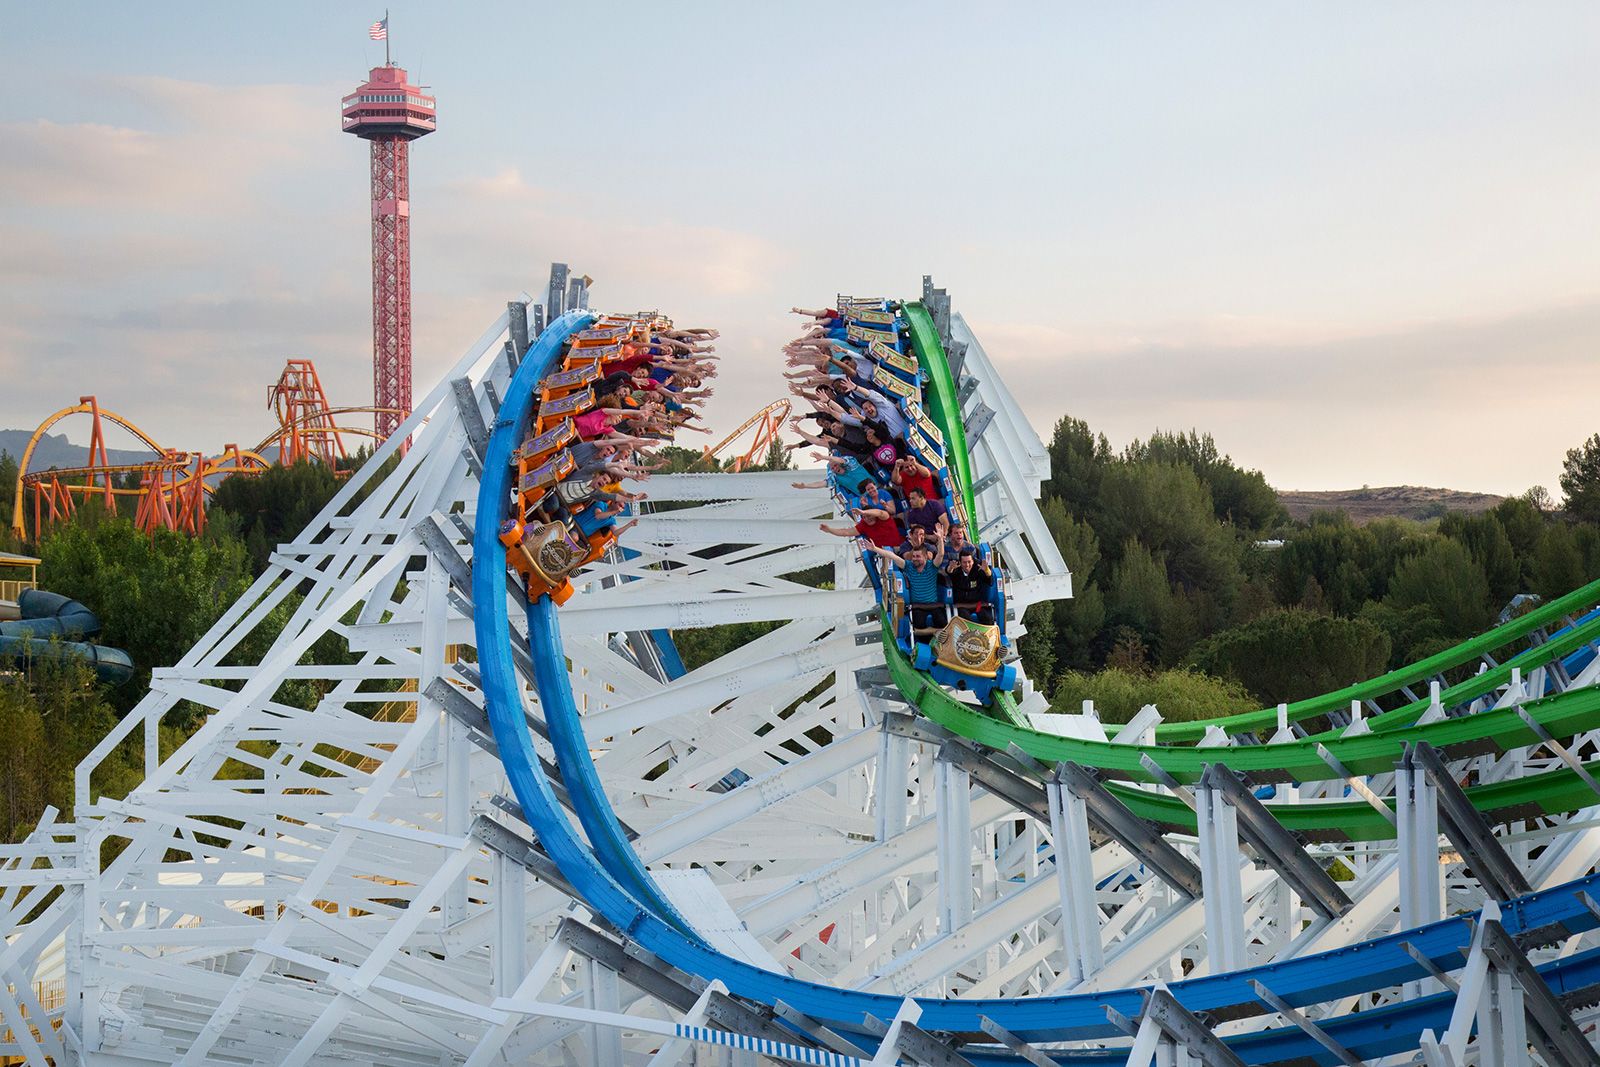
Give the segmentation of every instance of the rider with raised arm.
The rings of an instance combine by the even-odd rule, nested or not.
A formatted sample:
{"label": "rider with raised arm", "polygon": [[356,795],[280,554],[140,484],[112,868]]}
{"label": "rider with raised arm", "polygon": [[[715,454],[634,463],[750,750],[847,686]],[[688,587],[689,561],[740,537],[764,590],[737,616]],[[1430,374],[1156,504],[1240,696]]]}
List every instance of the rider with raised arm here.
{"label": "rider with raised arm", "polygon": [[819,529],[834,536],[850,538],[861,537],[875,545],[887,547],[899,545],[902,534],[895,518],[896,509],[893,500],[880,492],[875,482],[869,480],[863,484],[858,506],[850,508],[848,514],[857,520],[855,527],[832,527],[825,523],[819,523]]}
{"label": "rider with raised arm", "polygon": [[867,550],[894,562],[905,580],[908,606],[913,632],[918,636],[927,636],[935,633],[947,623],[946,610],[939,593],[940,575],[936,566],[932,563],[926,546],[912,546],[904,557],[892,550],[874,545]]}
{"label": "rider with raised arm", "polygon": [[938,496],[933,471],[920,462],[916,456],[908,454],[899,458],[896,462],[891,477],[891,482],[903,494],[908,494],[913,489],[920,489],[925,499],[933,499]]}
{"label": "rider with raised arm", "polygon": [[988,561],[980,560],[974,547],[968,544],[959,550],[954,562],[945,573],[958,615],[969,620],[987,625],[995,624],[995,615],[990,599],[993,581],[992,569]]}

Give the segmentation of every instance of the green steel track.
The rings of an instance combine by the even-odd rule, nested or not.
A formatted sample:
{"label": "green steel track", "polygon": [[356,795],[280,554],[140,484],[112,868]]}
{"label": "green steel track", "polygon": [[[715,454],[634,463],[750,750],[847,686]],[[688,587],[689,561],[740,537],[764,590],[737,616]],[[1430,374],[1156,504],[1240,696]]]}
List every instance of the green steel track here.
{"label": "green steel track", "polygon": [[[1584,586],[1466,642],[1405,667],[1354,685],[1287,705],[1288,721],[1299,721],[1348,708],[1352,701],[1374,700],[1414,684],[1423,683],[1438,673],[1472,662],[1543,627],[1600,603],[1600,580]],[[1271,730],[1277,725],[1277,709],[1271,708],[1203,721],[1163,723],[1156,728],[1157,740],[1175,742],[1198,741],[1210,725],[1231,733]],[[1549,643],[1529,649],[1491,670],[1441,692],[1441,699],[1446,706],[1477,696],[1509,681],[1511,666],[1536,667],[1550,660]],[[1410,722],[1427,710],[1428,702],[1424,699],[1386,713]],[[1591,637],[1596,631],[1596,619],[1578,629]],[[1587,637],[1565,646],[1568,653],[1585,643]],[[1557,640],[1566,640],[1574,635],[1570,633]]]}
{"label": "green steel track", "polygon": [[[1013,745],[1047,765],[1066,761],[1098,769],[1106,778],[1153,782],[1145,758],[1179,782],[1195,782],[1209,764],[1222,764],[1258,783],[1326,781],[1343,776],[1319,749],[1354,775],[1392,772],[1406,742],[1427,742],[1453,758],[1510,751],[1540,742],[1513,705],[1417,726],[1428,701],[1413,702],[1367,719],[1371,730],[1350,735],[1345,729],[1267,745],[1196,747],[1169,744],[1133,745],[1061,737],[1031,729],[1007,698],[994,711],[961,701],[914,667],[896,644],[885,620],[881,625],[885,659],[895,685],[928,719],[963,737],[1001,752]],[[1464,664],[1600,600],[1600,582],[1595,582],[1457,647],[1378,678],[1288,706],[1291,722],[1348,708],[1352,700],[1370,701]],[[930,314],[918,303],[903,306],[919,363],[926,375],[928,412],[945,435],[947,466],[973,523],[979,521],[971,491],[971,465],[952,377]],[[1468,792],[1478,809],[1500,821],[1569,812],[1600,801],[1575,772],[1563,769],[1472,788]],[[1370,840],[1394,837],[1392,824],[1363,800],[1270,805],[1282,824],[1315,840]],[[1580,647],[1600,632],[1597,619],[1440,693],[1445,707],[1478,697],[1509,680],[1511,667],[1531,669]],[[1521,707],[1552,736],[1562,739],[1600,727],[1600,687],[1587,687],[1524,703]],[[1114,784],[1111,788],[1137,814],[1177,830],[1194,832],[1194,815],[1179,798]],[[1271,730],[1278,724],[1277,708],[1203,722],[1165,724],[1157,729],[1157,741],[1197,741],[1211,724],[1232,732]]]}

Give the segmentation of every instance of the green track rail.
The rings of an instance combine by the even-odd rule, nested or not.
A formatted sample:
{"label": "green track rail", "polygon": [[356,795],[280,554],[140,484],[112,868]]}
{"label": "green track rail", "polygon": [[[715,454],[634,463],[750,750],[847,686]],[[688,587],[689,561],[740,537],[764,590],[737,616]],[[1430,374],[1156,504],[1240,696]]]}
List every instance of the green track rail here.
{"label": "green track rail", "polygon": [[[1563,814],[1600,803],[1600,797],[1571,769],[1563,768],[1534,775],[1468,787],[1465,791],[1475,807],[1493,822],[1502,823]],[[1267,803],[1267,807],[1282,825],[1312,841],[1369,841],[1394,840],[1396,827],[1364,800],[1341,799]],[[1196,834],[1196,814],[1175,796],[1111,782],[1107,788],[1136,815],[1181,833]],[[1591,776],[1600,777],[1600,759],[1583,765]],[[1385,798],[1390,811],[1394,810],[1393,798]]]}
{"label": "green track rail", "polygon": [[[886,660],[896,687],[931,720],[962,736],[1002,752],[1013,744],[1043,763],[1071,762],[1093,767],[1112,779],[1156,781],[1141,763],[1144,756],[1180,782],[1196,782],[1209,764],[1222,764],[1260,783],[1325,781],[1341,776],[1317,751],[1321,744],[1341,765],[1358,776],[1392,772],[1406,742],[1426,741],[1455,759],[1484,753],[1503,753],[1541,741],[1511,707],[1389,731],[1334,738],[1324,742],[1309,738],[1269,745],[1202,747],[1122,744],[1063,737],[1027,729],[993,718],[984,708],[958,700],[927,675],[916,670],[892,638],[886,619],[882,624]],[[1600,687],[1588,687],[1525,703],[1522,708],[1553,737],[1564,738],[1600,727]]]}
{"label": "green track rail", "polygon": [[979,520],[971,487],[973,483],[970,460],[955,384],[931,315],[923,305],[914,302],[903,305],[903,312],[908,322],[917,359],[928,381],[926,396],[928,414],[943,432],[947,466],[959,492],[968,518],[975,526],[968,532],[970,541],[978,542]]}
{"label": "green track rail", "polygon": [[[1600,581],[1595,581],[1468,641],[1410,665],[1335,691],[1288,704],[1287,717],[1292,723],[1350,707],[1351,701],[1374,700],[1399,691],[1403,687],[1421,683],[1446,670],[1470,663],[1570,614],[1582,612],[1600,603]],[[1156,728],[1157,739],[1166,742],[1198,741],[1210,725],[1231,733],[1271,730],[1278,724],[1276,707],[1203,721],[1163,723]],[[1440,693],[1446,705],[1474,697],[1509,680],[1511,666],[1537,666],[1549,661],[1549,653],[1539,655],[1546,646],[1536,646],[1495,668]],[[1410,713],[1413,720],[1428,708],[1426,699],[1396,709],[1388,714]],[[1592,636],[1596,619],[1582,627]],[[1586,642],[1581,640],[1568,651]],[[1479,686],[1478,693],[1469,692]]]}
{"label": "green track rail", "polygon": [[[1007,699],[994,712],[957,699],[910,663],[882,621],[884,655],[895,685],[926,717],[958,735],[1002,752],[1013,744],[1044,763],[1071,762],[1098,769],[1109,778],[1151,782],[1145,758],[1179,782],[1195,782],[1209,764],[1222,764],[1260,783],[1325,781],[1341,777],[1319,748],[1354,775],[1392,772],[1406,742],[1425,741],[1455,758],[1514,750],[1540,741],[1512,706],[1417,726],[1427,701],[1413,703],[1370,718],[1370,731],[1349,735],[1347,729],[1270,745],[1196,747],[1163,744],[1131,745],[1067,738],[1030,729]],[[1475,659],[1600,599],[1598,581],[1460,646],[1379,678],[1290,706],[1290,720],[1310,718],[1389,693]],[[918,303],[904,305],[916,353],[928,381],[928,410],[946,436],[947,466],[975,523],[970,464],[952,376],[930,314]],[[1472,788],[1469,792],[1476,806],[1502,820],[1562,813],[1593,804],[1597,798],[1574,772],[1565,769]],[[1393,827],[1364,800],[1270,805],[1281,823],[1314,839],[1361,840],[1393,837]],[[1588,687],[1528,702],[1521,707],[1550,735],[1563,738],[1600,727],[1600,687]],[[1446,705],[1472,699],[1508,679],[1511,667],[1533,668],[1576,648],[1600,631],[1600,620],[1518,655],[1503,665],[1442,692]],[[1125,786],[1111,786],[1137,814],[1175,829],[1194,831],[1194,816],[1179,799]],[[1236,731],[1272,729],[1278,721],[1276,708],[1206,722],[1171,724],[1162,740],[1196,740],[1214,723]]]}
{"label": "green track rail", "polygon": [[[903,304],[902,311],[909,325],[913,346],[919,365],[928,381],[927,398],[929,415],[942,432],[947,467],[963,502],[967,518],[972,525],[967,535],[974,543],[978,542],[981,519],[976,509],[969,451],[958,401],[958,392],[931,313],[920,302]],[[997,693],[994,700],[995,709],[1005,721],[1020,729],[1028,729],[1029,725],[1009,693]]]}
{"label": "green track rail", "polygon": [[[1599,579],[1467,641],[1415,663],[1335,691],[1287,704],[1287,720],[1292,723],[1347,709],[1352,701],[1375,701],[1412,685],[1423,684],[1441,672],[1471,663],[1569,615],[1600,604]],[[928,378],[927,410],[944,434],[948,466],[971,520],[979,522],[973,497],[970,458],[953,378],[931,315],[923,305],[913,302],[903,305],[919,364]],[[1228,733],[1271,731],[1278,725],[1276,707],[1200,721],[1167,722],[1156,726],[1156,739],[1163,743],[1198,742],[1210,726]],[[1446,707],[1478,697],[1508,682],[1512,666],[1528,669],[1548,663],[1553,655],[1540,645],[1491,670],[1441,692]],[[1373,727],[1396,728],[1411,724],[1427,710],[1428,702],[1420,699],[1372,718]],[[1600,632],[1599,618],[1584,628],[1585,636],[1566,647],[1569,653]]]}

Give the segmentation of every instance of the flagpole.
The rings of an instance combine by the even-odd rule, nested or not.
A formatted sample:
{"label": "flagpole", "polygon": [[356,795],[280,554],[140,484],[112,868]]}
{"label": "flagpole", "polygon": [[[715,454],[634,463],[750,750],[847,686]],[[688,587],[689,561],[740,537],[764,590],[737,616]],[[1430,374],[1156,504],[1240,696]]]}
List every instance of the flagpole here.
{"label": "flagpole", "polygon": [[386,66],[392,66],[390,55],[390,47],[389,34],[390,30],[389,23],[389,12],[386,8],[384,20],[385,28],[385,44]]}

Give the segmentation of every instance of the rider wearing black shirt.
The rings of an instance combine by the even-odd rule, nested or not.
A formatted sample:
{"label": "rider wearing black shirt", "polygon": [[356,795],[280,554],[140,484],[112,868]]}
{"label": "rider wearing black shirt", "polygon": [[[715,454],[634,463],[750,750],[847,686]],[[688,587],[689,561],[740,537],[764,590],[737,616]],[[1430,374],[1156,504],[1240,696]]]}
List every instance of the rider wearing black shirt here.
{"label": "rider wearing black shirt", "polygon": [[995,621],[994,609],[989,600],[993,580],[992,571],[988,563],[978,560],[975,550],[969,545],[961,549],[956,562],[947,575],[953,602],[959,616],[982,624],[993,625]]}

